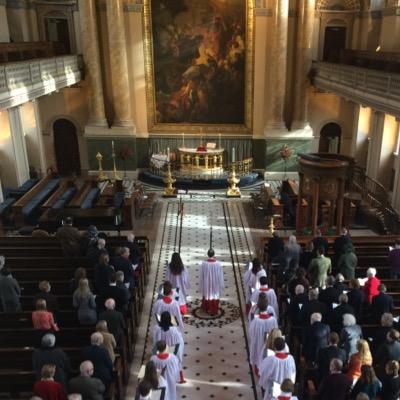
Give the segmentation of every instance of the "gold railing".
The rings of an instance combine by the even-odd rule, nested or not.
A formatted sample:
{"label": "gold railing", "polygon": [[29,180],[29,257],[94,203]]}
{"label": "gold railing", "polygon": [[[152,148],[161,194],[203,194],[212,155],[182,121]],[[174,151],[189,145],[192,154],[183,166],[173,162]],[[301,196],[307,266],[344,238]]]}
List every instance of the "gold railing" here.
{"label": "gold railing", "polygon": [[253,168],[253,158],[250,158],[242,160],[229,164],[228,169],[231,171],[234,166],[235,168],[236,174],[240,176],[245,175],[251,172]]}

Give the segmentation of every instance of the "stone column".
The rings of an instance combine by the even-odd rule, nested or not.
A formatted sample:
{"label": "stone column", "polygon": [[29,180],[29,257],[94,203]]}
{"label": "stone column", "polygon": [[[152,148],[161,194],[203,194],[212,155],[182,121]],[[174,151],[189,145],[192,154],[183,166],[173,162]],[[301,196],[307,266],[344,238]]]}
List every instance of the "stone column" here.
{"label": "stone column", "polygon": [[97,24],[95,2],[94,0],[79,0],[80,20],[83,51],[84,58],[89,85],[90,116],[89,117],[88,125],[106,127],[107,123],[105,115],[102,80],[97,29]]}
{"label": "stone column", "polygon": [[123,4],[121,0],[107,0],[107,21],[108,29],[109,49],[111,65],[111,76],[113,92],[113,100],[115,115],[114,126],[125,127],[132,128],[133,124],[131,113],[130,86],[129,82],[127,52],[126,44],[123,8]]}
{"label": "stone column", "polygon": [[3,21],[0,25],[0,42],[10,42],[10,38],[9,29],[6,10],[6,0],[0,0],[0,21]]}
{"label": "stone column", "polygon": [[381,153],[383,139],[384,127],[385,114],[381,112],[375,111],[372,116],[371,127],[370,141],[368,149],[368,153],[366,173],[370,178],[377,180],[378,178]]}
{"label": "stone column", "polygon": [[311,64],[311,52],[315,6],[315,0],[305,0],[298,2],[299,10],[297,30],[296,53],[294,63],[295,67],[294,84],[294,99],[293,116],[291,130],[295,130],[310,129],[308,119],[308,91],[310,85],[308,75]]}
{"label": "stone column", "polygon": [[272,15],[268,20],[268,36],[266,41],[267,53],[268,56],[265,93],[266,93],[265,110],[266,121],[265,122],[265,131],[286,130],[284,119],[285,93],[286,85],[288,23],[289,0],[275,0]]}
{"label": "stone column", "polygon": [[25,181],[29,179],[29,165],[23,126],[23,124],[20,107],[19,106],[8,109],[8,113],[10,129],[11,133],[11,141],[8,156],[13,160],[15,171],[15,182],[18,186],[22,185]]}

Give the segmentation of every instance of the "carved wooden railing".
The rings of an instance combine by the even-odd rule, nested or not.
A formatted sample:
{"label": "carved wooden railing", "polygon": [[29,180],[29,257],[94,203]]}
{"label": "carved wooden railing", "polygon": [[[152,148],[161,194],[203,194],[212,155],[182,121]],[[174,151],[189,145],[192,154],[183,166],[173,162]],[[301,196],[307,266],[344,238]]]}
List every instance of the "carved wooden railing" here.
{"label": "carved wooden railing", "polygon": [[378,182],[366,175],[364,170],[356,165],[353,170],[353,175],[349,185],[349,191],[358,193],[361,197],[361,200],[368,204],[369,207],[376,210],[376,215],[381,221],[386,234],[400,234],[400,216],[392,206],[389,201],[388,191]]}
{"label": "carved wooden railing", "polygon": [[66,53],[64,44],[59,42],[50,42],[42,41],[40,42],[26,42],[0,43],[0,63],[5,63],[18,61],[22,61],[39,58],[59,56],[60,55],[65,55]]}

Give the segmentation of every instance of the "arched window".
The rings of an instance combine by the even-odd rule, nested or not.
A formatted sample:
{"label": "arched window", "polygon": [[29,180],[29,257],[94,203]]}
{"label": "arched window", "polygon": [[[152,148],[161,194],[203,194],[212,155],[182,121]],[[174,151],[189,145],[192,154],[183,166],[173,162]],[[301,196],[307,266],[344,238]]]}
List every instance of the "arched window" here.
{"label": "arched window", "polygon": [[331,122],[326,124],[322,127],[320,132],[319,149],[318,151],[324,153],[340,153],[340,147],[342,130],[339,124]]}

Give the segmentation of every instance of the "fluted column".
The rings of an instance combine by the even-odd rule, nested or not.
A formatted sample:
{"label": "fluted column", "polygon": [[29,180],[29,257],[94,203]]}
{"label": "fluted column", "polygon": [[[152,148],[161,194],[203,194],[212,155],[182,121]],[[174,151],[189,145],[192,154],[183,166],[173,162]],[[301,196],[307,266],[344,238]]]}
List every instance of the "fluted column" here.
{"label": "fluted column", "polygon": [[87,75],[89,83],[89,90],[90,112],[88,124],[96,126],[107,126],[105,115],[101,70],[97,29],[97,22],[95,4],[95,0],[79,0],[80,19],[82,43],[83,47],[83,52]]}
{"label": "fluted column", "polygon": [[124,20],[123,9],[123,4],[121,0],[107,0],[107,21],[108,29],[109,49],[111,64],[111,74],[113,93],[113,101],[115,114],[114,125],[122,127],[132,127],[133,123],[131,115],[131,101],[130,97],[128,67]]}
{"label": "fluted column", "polygon": [[265,113],[266,119],[265,130],[285,130],[284,113],[286,81],[287,57],[288,23],[289,0],[275,0],[272,15],[268,20],[268,37],[266,42],[268,58],[266,86],[266,92]]}
{"label": "fluted column", "polygon": [[315,0],[303,0],[298,2],[299,6],[296,47],[296,57],[294,61],[295,68],[294,85],[294,100],[292,130],[297,130],[309,127],[308,118],[308,90],[310,85],[308,75],[310,69],[312,56],[311,51],[312,39],[314,22],[315,4]]}

